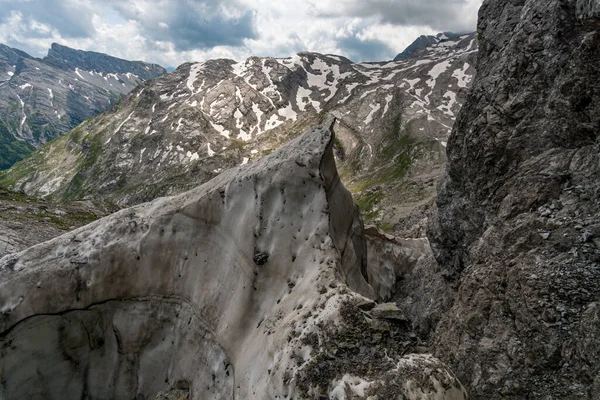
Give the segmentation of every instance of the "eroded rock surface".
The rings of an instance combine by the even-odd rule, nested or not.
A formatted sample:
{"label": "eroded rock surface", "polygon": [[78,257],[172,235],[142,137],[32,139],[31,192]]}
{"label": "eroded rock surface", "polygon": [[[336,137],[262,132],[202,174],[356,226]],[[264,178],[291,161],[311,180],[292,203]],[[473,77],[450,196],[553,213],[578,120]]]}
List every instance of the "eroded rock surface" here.
{"label": "eroded rock surface", "polygon": [[368,278],[366,247],[361,220],[349,192],[342,185],[335,169],[332,135],[327,126],[315,128],[259,162],[227,171],[193,191],[129,208],[23,252],[3,257],[0,265],[0,398],[168,398],[181,395],[194,399],[358,398],[463,399],[467,397],[459,381],[440,361],[428,355],[410,354],[415,347],[405,320],[379,317],[357,306],[376,296]]}
{"label": "eroded rock surface", "polygon": [[600,191],[600,22],[598,18],[598,1],[518,0],[485,1],[480,11],[479,27],[480,47],[477,76],[470,94],[458,118],[448,145],[448,170],[437,201],[438,212],[429,228],[429,236],[440,266],[451,283],[457,287],[457,301],[436,330],[436,354],[452,365],[475,398],[588,399],[597,396],[600,379],[600,358],[596,344],[600,339],[597,306],[600,295],[600,205],[598,198]]}

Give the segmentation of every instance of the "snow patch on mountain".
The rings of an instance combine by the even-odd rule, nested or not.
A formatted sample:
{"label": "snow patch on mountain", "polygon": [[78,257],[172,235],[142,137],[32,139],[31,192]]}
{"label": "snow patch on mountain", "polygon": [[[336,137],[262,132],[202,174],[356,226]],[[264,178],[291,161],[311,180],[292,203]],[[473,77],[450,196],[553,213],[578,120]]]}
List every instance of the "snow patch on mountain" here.
{"label": "snow patch on mountain", "polygon": [[193,64],[190,68],[190,73],[186,83],[187,88],[189,89],[192,94],[194,94],[194,84],[196,81],[198,75],[202,69],[203,65],[203,63],[195,63],[197,64]]}
{"label": "snow patch on mountain", "polygon": [[370,105],[371,109],[371,110],[367,116],[364,123],[367,125],[368,125],[372,122],[374,114],[381,108],[381,104],[380,103],[376,103],[378,104]]}
{"label": "snow patch on mountain", "polygon": [[466,88],[470,83],[473,75],[467,74],[467,70],[471,67],[470,66],[469,64],[465,62],[462,68],[455,70],[452,76],[457,79],[457,83],[460,88]]}

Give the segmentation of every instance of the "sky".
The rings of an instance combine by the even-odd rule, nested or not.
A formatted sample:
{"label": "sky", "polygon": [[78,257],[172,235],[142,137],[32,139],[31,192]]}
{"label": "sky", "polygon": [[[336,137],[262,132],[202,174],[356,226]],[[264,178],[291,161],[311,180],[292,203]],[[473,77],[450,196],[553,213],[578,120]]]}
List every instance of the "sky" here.
{"label": "sky", "polygon": [[471,32],[476,29],[477,12],[483,0],[219,0],[0,0],[0,42],[38,57],[46,55],[51,43],[56,42],[73,48],[100,52],[131,60],[142,60],[173,68],[185,62],[222,58],[228,58],[240,61],[250,56],[287,57],[301,51],[309,51],[346,56],[354,61],[379,61],[392,59],[420,35],[435,34],[442,31]]}

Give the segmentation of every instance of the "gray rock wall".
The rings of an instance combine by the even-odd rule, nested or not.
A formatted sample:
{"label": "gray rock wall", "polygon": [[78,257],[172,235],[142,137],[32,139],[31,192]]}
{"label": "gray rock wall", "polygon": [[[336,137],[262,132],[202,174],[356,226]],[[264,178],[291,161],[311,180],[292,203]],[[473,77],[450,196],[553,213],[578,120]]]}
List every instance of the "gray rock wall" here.
{"label": "gray rock wall", "polygon": [[437,202],[438,210],[429,227],[429,235],[438,263],[458,297],[452,309],[443,319],[436,332],[436,354],[452,365],[475,398],[559,398],[580,399],[593,397],[599,380],[600,358],[590,342],[597,341],[596,305],[600,295],[600,243],[599,164],[600,104],[600,24],[596,16],[598,2],[545,0],[484,1],[479,18],[480,50],[477,67],[478,73],[469,96],[458,117],[448,145],[448,165],[446,177],[439,189]]}

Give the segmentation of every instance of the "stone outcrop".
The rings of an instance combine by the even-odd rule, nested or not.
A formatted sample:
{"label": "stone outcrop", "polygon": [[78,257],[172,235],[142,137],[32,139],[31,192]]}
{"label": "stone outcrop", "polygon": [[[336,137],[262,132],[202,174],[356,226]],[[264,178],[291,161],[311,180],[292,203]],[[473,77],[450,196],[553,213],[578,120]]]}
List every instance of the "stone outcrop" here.
{"label": "stone outcrop", "polygon": [[258,399],[307,398],[466,399],[466,394],[459,382],[441,362],[428,354],[411,354],[414,346],[400,312],[374,313],[358,307],[376,296],[368,278],[366,246],[361,220],[351,197],[336,173],[333,151],[334,139],[327,125],[315,128],[258,162],[229,170],[204,185],[175,197],[163,198],[120,211],[79,229],[0,260],[0,397],[5,399],[122,398]]}
{"label": "stone outcrop", "polygon": [[475,398],[588,399],[597,396],[600,379],[600,358],[596,344],[600,339],[597,313],[600,294],[600,157],[600,38],[599,1],[590,0],[500,0],[485,1],[480,11],[478,73],[469,96],[458,117],[449,141],[447,174],[439,190],[436,216],[430,221],[429,234],[436,258],[447,280],[456,290],[457,298],[450,312],[443,317],[435,336],[436,354],[452,366]]}
{"label": "stone outcrop", "polygon": [[431,258],[431,253],[429,249],[429,244],[427,238],[415,239],[402,239],[385,233],[374,226],[369,226],[365,228],[368,253],[368,278],[373,288],[378,299],[385,301],[390,299],[395,291],[395,287],[397,283],[397,278],[401,278],[411,273],[417,263],[423,258]]}

